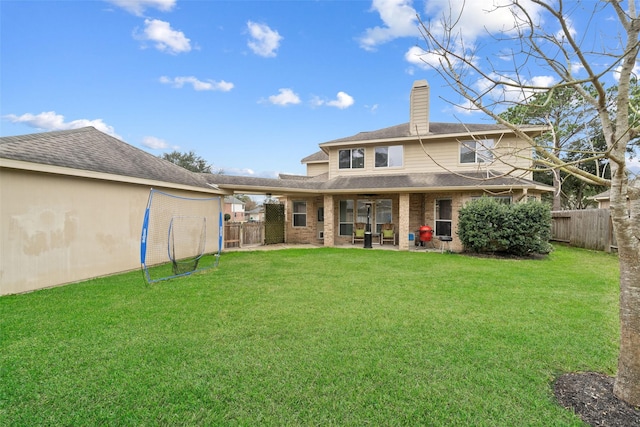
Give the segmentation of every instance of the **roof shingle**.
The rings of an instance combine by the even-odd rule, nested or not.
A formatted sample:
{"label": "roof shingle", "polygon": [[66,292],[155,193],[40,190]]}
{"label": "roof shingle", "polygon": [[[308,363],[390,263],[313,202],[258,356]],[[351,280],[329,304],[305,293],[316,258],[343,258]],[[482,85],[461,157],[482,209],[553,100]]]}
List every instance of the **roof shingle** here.
{"label": "roof shingle", "polygon": [[[422,136],[427,137],[432,137],[441,135],[464,134],[470,133],[479,134],[483,132],[494,132],[499,131],[512,132],[508,127],[498,124],[471,124],[461,123],[431,122],[429,125],[429,133]],[[321,143],[320,145],[329,144],[355,142],[370,141],[401,138],[417,138],[417,135],[411,135],[409,122],[397,125],[388,127],[372,131],[359,132],[358,134]],[[519,127],[523,130],[539,130],[540,126],[528,125],[523,125]],[[316,154],[303,158],[303,162]]]}
{"label": "roof shingle", "polygon": [[0,158],[64,167],[75,169],[160,181],[191,186],[206,187],[206,183],[200,176],[161,158],[157,157],[97,130],[93,127],[84,127],[78,129],[5,137],[0,137]]}

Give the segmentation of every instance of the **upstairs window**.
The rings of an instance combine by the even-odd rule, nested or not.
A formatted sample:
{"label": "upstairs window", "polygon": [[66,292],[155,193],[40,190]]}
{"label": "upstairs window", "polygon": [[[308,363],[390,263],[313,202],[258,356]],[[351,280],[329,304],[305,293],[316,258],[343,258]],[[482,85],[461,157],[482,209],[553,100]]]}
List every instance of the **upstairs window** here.
{"label": "upstairs window", "polygon": [[399,145],[398,146],[378,147],[375,148],[375,168],[390,167],[399,167],[403,166],[403,146]]}
{"label": "upstairs window", "polygon": [[460,145],[460,163],[470,164],[471,163],[484,163],[493,161],[494,157],[492,151],[495,142],[491,139],[481,140],[463,141]]}
{"label": "upstairs window", "polygon": [[356,149],[347,149],[339,150],[339,169],[349,169],[364,168],[364,148],[358,148]]}

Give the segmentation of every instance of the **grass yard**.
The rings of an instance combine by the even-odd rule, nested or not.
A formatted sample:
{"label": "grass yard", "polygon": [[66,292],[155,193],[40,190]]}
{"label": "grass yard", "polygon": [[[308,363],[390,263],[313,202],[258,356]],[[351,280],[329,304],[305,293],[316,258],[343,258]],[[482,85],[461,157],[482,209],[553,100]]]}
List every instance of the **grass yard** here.
{"label": "grass yard", "polygon": [[468,257],[460,255],[330,248],[224,253],[217,270],[147,286],[139,271],[31,293],[0,298],[1,355],[0,424],[10,426],[63,425],[272,425],[344,425],[549,426],[582,425],[579,419],[556,403],[552,389],[554,378],[567,371],[616,372],[618,338],[618,268],[616,256],[560,246],[545,260],[505,260]]}

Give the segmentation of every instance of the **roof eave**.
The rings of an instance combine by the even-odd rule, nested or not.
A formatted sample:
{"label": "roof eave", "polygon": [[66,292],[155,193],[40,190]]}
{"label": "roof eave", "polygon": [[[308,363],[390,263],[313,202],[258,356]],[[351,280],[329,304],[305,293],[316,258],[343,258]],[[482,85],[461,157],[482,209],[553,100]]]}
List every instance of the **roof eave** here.
{"label": "roof eave", "polygon": [[226,194],[214,188],[199,187],[162,181],[106,173],[65,167],[3,158],[0,158],[0,168],[14,169],[32,172],[52,174],[82,178],[142,185],[152,187],[159,187],[192,191],[203,192],[219,195]]}
{"label": "roof eave", "polygon": [[[463,132],[445,133],[421,135],[412,135],[389,138],[383,138],[371,139],[331,141],[319,144],[319,147],[328,154],[328,148],[338,146],[365,145],[404,142],[404,141],[421,140],[426,141],[440,139],[450,139],[467,138],[475,136],[481,136],[485,137],[499,135],[511,134],[515,135],[515,132],[509,129],[495,129],[493,130],[471,131]],[[521,129],[527,134],[540,134],[549,130],[548,126],[538,126],[529,128]]]}
{"label": "roof eave", "polygon": [[421,193],[448,192],[468,192],[474,190],[489,192],[503,192],[507,190],[531,190],[543,192],[551,192],[555,190],[546,186],[534,185],[508,185],[499,185],[489,186],[485,185],[469,186],[442,186],[420,187],[393,187],[381,189],[379,188],[364,188],[342,189],[324,189],[322,192],[326,194],[391,194],[415,192]]}
{"label": "roof eave", "polygon": [[308,188],[292,187],[288,186],[284,187],[274,187],[255,185],[225,184],[216,184],[221,189],[242,194],[271,194],[294,195],[301,195],[305,194],[320,195],[325,194],[329,195],[348,194],[392,194],[414,192],[430,193],[437,192],[465,192],[476,190],[494,192],[502,192],[506,190],[530,190],[544,192],[551,192],[555,190],[551,187],[542,184],[521,184],[513,185],[509,184],[489,185],[461,186],[433,186],[411,187],[368,188],[360,187],[343,189],[329,188]]}

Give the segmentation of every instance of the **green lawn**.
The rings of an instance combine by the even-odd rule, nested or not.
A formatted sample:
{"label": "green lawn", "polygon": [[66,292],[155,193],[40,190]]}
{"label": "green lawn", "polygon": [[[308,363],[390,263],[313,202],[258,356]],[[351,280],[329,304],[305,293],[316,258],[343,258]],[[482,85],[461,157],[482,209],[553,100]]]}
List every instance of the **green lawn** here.
{"label": "green lawn", "polygon": [[148,286],[139,271],[27,294],[0,297],[1,354],[0,425],[15,426],[58,425],[273,425],[370,425],[549,426],[582,425],[577,417],[556,404],[552,389],[554,378],[567,371],[596,371],[613,374],[616,368],[618,331],[618,269],[616,256],[560,246],[545,260],[503,260],[474,258],[461,255],[330,248],[224,253],[217,270]]}

